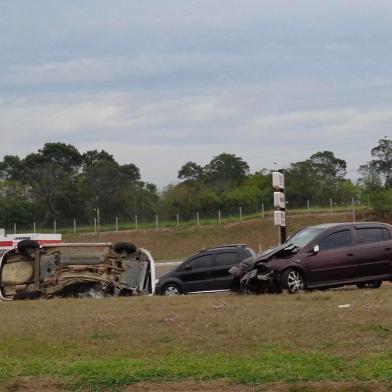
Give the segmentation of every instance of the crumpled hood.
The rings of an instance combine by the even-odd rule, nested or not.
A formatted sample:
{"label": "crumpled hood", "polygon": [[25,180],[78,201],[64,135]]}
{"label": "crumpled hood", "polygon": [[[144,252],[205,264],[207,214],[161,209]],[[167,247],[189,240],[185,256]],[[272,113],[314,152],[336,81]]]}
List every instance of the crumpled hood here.
{"label": "crumpled hood", "polygon": [[[245,272],[249,271],[255,268],[257,264],[262,263],[268,263],[272,258],[274,256],[280,253],[284,254],[286,259],[291,257],[289,256],[293,256],[297,253],[296,251],[298,248],[294,245],[285,243],[271,249],[265,251],[260,254],[251,257],[244,260],[240,263],[233,267],[233,272],[237,271],[236,272],[237,276],[239,271]],[[284,260],[276,260],[278,264],[287,262]],[[275,264],[275,259],[272,263]]]}

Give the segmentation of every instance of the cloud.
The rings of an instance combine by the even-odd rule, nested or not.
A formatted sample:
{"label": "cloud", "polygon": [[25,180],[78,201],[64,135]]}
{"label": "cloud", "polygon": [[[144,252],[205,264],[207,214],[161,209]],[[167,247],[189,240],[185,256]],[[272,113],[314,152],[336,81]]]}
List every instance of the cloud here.
{"label": "cloud", "polygon": [[331,149],[355,168],[368,159],[370,150],[381,136],[390,135],[392,99],[390,92],[392,84],[391,2],[363,0],[352,1],[336,0],[316,3],[310,0],[243,1],[229,0],[168,0],[163,6],[160,0],[145,2],[116,0],[115,4],[103,1],[81,0],[76,4],[63,0],[54,3],[48,0],[37,0],[34,4],[23,2],[1,2],[0,51],[4,54],[0,66],[0,154],[26,154],[39,148],[47,141],[65,141],[83,149],[104,148],[124,163],[135,160],[148,180],[162,185],[175,179],[178,168],[189,159],[205,164],[215,155],[224,151],[239,154],[256,170],[278,163],[282,166],[307,157],[318,150]]}

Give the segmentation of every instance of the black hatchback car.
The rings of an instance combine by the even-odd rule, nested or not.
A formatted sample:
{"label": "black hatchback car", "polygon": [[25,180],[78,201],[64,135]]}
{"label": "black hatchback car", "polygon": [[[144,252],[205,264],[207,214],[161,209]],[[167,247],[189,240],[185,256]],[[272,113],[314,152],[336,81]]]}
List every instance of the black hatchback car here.
{"label": "black hatchback car", "polygon": [[233,277],[228,271],[234,265],[245,259],[255,255],[255,252],[244,244],[235,244],[233,245],[225,245],[203,250],[196,254],[190,257],[173,270],[165,274],[157,281],[156,290],[156,294],[167,295],[174,295],[201,292],[207,292],[226,291],[232,288]]}

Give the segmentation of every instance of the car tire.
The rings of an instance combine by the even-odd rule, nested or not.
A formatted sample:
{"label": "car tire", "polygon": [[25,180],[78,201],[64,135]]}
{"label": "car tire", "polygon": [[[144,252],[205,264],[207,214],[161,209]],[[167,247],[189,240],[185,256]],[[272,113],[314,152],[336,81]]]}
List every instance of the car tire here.
{"label": "car tire", "polygon": [[297,293],[303,291],[305,288],[305,281],[301,272],[295,269],[287,269],[282,273],[281,278],[281,285],[283,289],[285,289],[291,294]]}
{"label": "car tire", "polygon": [[182,294],[182,292],[181,288],[178,284],[174,283],[167,283],[162,289],[161,294],[167,296],[173,296]]}
{"label": "car tire", "polygon": [[120,254],[124,252],[125,252],[128,254],[132,254],[136,252],[137,248],[135,244],[128,242],[117,242],[119,243],[114,244],[113,248],[116,253]]}
{"label": "car tire", "polygon": [[24,253],[28,253],[36,250],[39,249],[40,246],[38,242],[33,240],[27,239],[26,239],[17,243],[17,248],[19,252]]}
{"label": "car tire", "polygon": [[375,280],[377,281],[372,281],[364,283],[361,283],[357,284],[357,287],[360,289],[373,289],[380,288],[382,284],[382,281],[380,280]]}

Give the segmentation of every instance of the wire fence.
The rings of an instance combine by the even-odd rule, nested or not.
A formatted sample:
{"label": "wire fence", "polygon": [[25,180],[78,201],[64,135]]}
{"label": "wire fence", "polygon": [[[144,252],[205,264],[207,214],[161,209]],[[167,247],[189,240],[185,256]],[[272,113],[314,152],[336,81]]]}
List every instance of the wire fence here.
{"label": "wire fence", "polygon": [[[15,223],[10,227],[4,229],[8,233],[32,232],[74,234],[90,232],[97,233],[108,231],[139,230],[169,228],[183,228],[192,226],[196,227],[208,225],[221,225],[233,222],[239,222],[252,219],[273,219],[273,209],[271,204],[266,204],[262,203],[260,206],[246,207],[240,206],[236,207],[216,209],[212,211],[194,211],[194,213],[183,216],[179,212],[169,219],[164,214],[156,213],[135,215],[131,217],[120,217],[116,216],[110,217],[101,214],[99,210],[95,210],[88,221],[76,218],[64,222],[60,219],[56,219],[48,224],[44,225],[34,222],[29,225],[19,226]],[[369,207],[353,201],[338,205],[330,199],[327,204],[313,206],[309,200],[303,208],[287,209],[285,213],[289,216],[300,215],[346,213],[352,213],[352,220],[355,220],[356,212],[365,210]]]}

